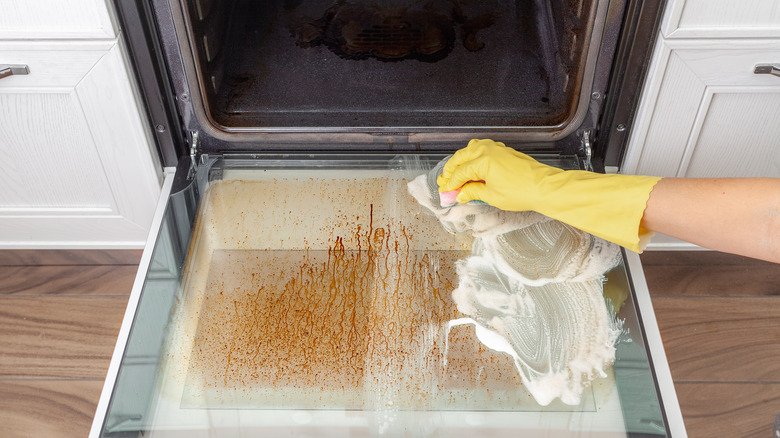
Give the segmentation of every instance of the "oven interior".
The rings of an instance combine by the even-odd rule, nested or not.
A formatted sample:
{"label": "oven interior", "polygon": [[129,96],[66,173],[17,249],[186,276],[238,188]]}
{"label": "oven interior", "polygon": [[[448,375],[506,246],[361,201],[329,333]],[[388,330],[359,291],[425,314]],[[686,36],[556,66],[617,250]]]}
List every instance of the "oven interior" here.
{"label": "oven interior", "polygon": [[540,0],[370,0],[291,0],[249,1],[186,0],[182,5],[204,110],[212,123],[223,131],[277,128],[320,129],[391,129],[403,131],[463,128],[562,129],[574,120],[581,94],[588,81],[584,79],[589,44],[593,32],[597,2],[582,0],[551,2]]}

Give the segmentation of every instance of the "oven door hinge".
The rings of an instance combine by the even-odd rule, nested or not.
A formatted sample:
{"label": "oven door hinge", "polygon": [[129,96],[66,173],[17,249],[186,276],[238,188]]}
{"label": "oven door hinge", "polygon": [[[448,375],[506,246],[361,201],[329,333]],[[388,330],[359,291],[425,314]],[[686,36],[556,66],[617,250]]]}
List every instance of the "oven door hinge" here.
{"label": "oven door hinge", "polygon": [[582,132],[580,151],[584,156],[583,162],[585,170],[589,171],[593,171],[592,158],[592,145],[593,139],[591,130],[586,130]]}
{"label": "oven door hinge", "polygon": [[190,149],[189,147],[190,161],[190,168],[188,174],[188,179],[192,179],[197,171],[198,163],[198,156],[200,152],[199,135],[197,131],[190,131],[189,139]]}

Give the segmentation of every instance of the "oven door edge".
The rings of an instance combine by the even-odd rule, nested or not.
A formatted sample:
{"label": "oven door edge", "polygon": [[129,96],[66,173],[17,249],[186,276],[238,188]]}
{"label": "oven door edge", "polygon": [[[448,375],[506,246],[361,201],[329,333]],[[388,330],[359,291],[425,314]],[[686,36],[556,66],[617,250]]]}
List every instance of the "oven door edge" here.
{"label": "oven door edge", "polygon": [[639,255],[630,251],[624,250],[624,259],[636,302],[637,312],[640,319],[640,325],[644,331],[647,351],[657,386],[657,391],[661,399],[663,413],[672,438],[686,438],[687,434],[676,393],[671,373],[650,296]]}
{"label": "oven door edge", "polygon": [[90,430],[89,438],[98,438],[103,428],[109,405],[117,379],[119,370],[124,354],[134,320],[143,287],[151,264],[152,256],[161,229],[164,216],[173,185],[176,167],[165,167],[164,172],[164,181],[145,246],[123,318],[115,346]]}

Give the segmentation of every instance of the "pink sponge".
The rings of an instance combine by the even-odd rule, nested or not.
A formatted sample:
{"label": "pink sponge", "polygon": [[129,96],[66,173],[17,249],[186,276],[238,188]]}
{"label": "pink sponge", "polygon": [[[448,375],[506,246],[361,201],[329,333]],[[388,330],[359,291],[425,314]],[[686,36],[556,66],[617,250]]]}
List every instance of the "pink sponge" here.
{"label": "pink sponge", "polygon": [[457,204],[457,196],[461,189],[462,188],[458,188],[451,191],[443,192],[439,192],[440,204],[442,208],[450,207]]}

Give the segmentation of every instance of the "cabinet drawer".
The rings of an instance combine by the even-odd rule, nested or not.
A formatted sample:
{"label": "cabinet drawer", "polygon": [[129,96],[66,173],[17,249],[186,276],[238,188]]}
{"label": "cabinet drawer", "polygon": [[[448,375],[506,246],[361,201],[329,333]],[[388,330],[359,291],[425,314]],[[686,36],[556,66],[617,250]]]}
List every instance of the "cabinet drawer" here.
{"label": "cabinet drawer", "polygon": [[0,42],[0,64],[25,65],[29,68],[29,73],[25,75],[13,75],[0,79],[0,90],[12,88],[45,87],[74,87],[106,53],[115,43],[103,43],[91,44],[87,43],[73,44],[32,44],[4,43]]}
{"label": "cabinet drawer", "polygon": [[747,0],[743,1],[721,0],[678,0],[669,3],[669,9],[663,28],[663,33],[666,38],[726,38],[749,37],[780,37],[780,6],[776,0]]}
{"label": "cabinet drawer", "polygon": [[4,0],[2,4],[2,12],[0,12],[0,39],[35,39],[114,38],[116,34],[116,27],[109,12],[109,6],[106,0]]}

